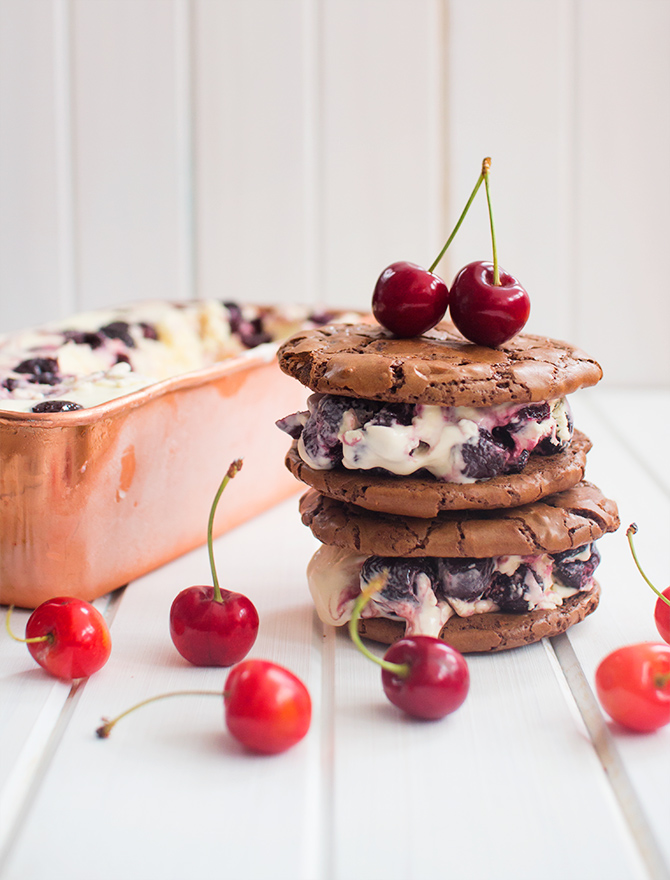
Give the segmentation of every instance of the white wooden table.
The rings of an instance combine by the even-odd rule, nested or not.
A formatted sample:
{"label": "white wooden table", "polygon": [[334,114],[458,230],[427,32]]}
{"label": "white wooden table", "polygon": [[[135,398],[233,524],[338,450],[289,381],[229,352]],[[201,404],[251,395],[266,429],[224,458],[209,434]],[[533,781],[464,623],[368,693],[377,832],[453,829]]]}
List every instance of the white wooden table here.
{"label": "white wooden table", "polygon": [[[471,691],[460,711],[440,723],[420,723],[402,716],[384,699],[377,667],[360,656],[344,634],[320,624],[313,613],[303,572],[316,543],[298,519],[297,497],[215,542],[221,584],[245,591],[258,607],[262,626],[251,655],[286,664],[308,684],[314,703],[313,726],[304,742],[280,757],[247,755],[225,732],[219,699],[190,697],[157,703],[124,720],[104,742],[94,735],[101,715],[111,716],[146,696],[173,689],[222,687],[226,671],[191,668],[173,649],[166,624],[171,600],[184,586],[211,581],[204,547],[149,575],[101,602],[111,625],[114,651],[105,669],[72,689],[45,676],[22,647],[0,632],[0,880],[120,880],[167,880],[211,876],[250,880],[402,880],[438,877],[503,880],[525,878],[667,878],[670,868],[670,727],[651,735],[629,735],[603,718],[592,693],[595,667],[608,652],[623,644],[658,638],[652,619],[654,597],[635,572],[624,533],[629,521],[638,522],[637,550],[650,576],[664,588],[670,577],[670,468],[668,464],[670,392],[621,392],[599,389],[574,395],[575,423],[594,440],[587,476],[619,503],[623,529],[600,542],[603,597],[597,613],[564,636],[506,654],[470,657]],[[28,613],[16,613],[14,629],[20,631]]]}

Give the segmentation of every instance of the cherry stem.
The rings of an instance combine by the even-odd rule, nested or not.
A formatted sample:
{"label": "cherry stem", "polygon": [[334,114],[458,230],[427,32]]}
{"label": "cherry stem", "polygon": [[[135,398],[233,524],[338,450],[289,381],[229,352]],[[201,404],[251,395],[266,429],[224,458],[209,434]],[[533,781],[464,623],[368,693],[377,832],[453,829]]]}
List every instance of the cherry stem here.
{"label": "cherry stem", "polygon": [[214,601],[223,602],[223,598],[219,584],[214,558],[213,545],[213,527],[216,509],[222,494],[229,481],[237,474],[242,467],[243,459],[236,459],[230,465],[216,493],[211,509],[208,523],[207,536],[208,553],[214,586]]}
{"label": "cherry stem", "polygon": [[431,265],[428,271],[432,273],[444,255],[461,226],[464,219],[468,212],[475,197],[486,177],[485,166],[488,171],[491,162],[490,158],[485,158],[482,164],[482,170],[477,180],[477,182],[455,226],[441,251]]}
{"label": "cherry stem", "polygon": [[633,558],[637,568],[642,577],[655,594],[668,605],[670,605],[670,600],[659,591],[649,579],[643,570],[637,556],[632,536],[637,533],[638,529],[637,525],[634,523],[628,527],[626,534]]}
{"label": "cherry stem", "polygon": [[494,286],[500,286],[500,280],[495,231],[490,194],[489,179],[491,161],[489,157],[483,160],[482,169],[482,173],[485,183],[485,188],[487,200],[491,232],[493,256]]}
{"label": "cherry stem", "polygon": [[54,643],[54,637],[52,633],[48,633],[42,636],[38,636],[27,638],[23,638],[18,636],[13,633],[10,627],[10,620],[14,605],[9,605],[6,616],[5,624],[7,632],[13,640],[27,644],[45,642]]}
{"label": "cherry stem", "polygon": [[382,590],[386,582],[386,576],[381,574],[372,578],[368,585],[359,595],[354,604],[349,624],[349,631],[352,640],[360,652],[384,669],[397,675],[402,678],[407,678],[411,671],[408,664],[396,664],[379,657],[371,652],[362,642],[358,629],[358,623],[363,609],[375,593]]}
{"label": "cherry stem", "polygon": [[176,696],[189,696],[193,695],[202,696],[213,696],[222,697],[222,691],[202,690],[184,690],[164,693],[150,697],[138,703],[121,713],[113,719],[102,719],[104,723],[96,730],[97,736],[101,738],[107,738],[118,721],[138,709],[157,701]]}

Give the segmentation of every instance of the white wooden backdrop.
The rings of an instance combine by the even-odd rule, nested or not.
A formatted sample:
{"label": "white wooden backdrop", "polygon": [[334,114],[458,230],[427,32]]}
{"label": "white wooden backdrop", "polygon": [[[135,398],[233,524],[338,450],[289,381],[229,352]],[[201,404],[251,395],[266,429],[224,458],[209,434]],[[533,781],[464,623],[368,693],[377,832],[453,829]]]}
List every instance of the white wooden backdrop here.
{"label": "white wooden backdrop", "polygon": [[[148,297],[216,296],[251,301],[298,301],[366,307],[378,272],[396,258],[429,264],[451,228],[476,179],[482,156],[493,156],[493,193],[501,263],[528,287],[534,305],[529,329],[579,342],[603,362],[609,385],[670,385],[668,263],[670,175],[670,2],[666,0],[0,0],[0,332],[88,307]],[[462,263],[491,255],[482,197],[442,269],[448,282]]]}

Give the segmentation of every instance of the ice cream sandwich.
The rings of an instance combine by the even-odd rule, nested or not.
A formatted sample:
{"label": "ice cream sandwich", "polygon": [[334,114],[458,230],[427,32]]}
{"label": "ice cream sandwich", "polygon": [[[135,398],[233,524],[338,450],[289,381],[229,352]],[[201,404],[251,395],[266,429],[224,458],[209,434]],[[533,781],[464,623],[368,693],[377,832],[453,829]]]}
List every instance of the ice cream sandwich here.
{"label": "ice cream sandwich", "polygon": [[437,635],[462,652],[504,650],[558,634],[590,614],[598,605],[599,589],[593,575],[601,558],[595,542],[619,526],[616,504],[584,480],[573,488],[521,507],[482,511],[445,511],[430,519],[371,512],[310,490],[300,499],[301,518],[322,544],[308,565],[308,583],[319,615],[322,621],[339,627],[348,621],[357,595],[376,575],[383,574],[385,586],[365,607],[360,625],[361,633],[380,642],[390,643],[405,635]]}
{"label": "ice cream sandwich", "polygon": [[278,350],[280,367],[312,390],[307,411],[287,416],[279,425],[296,440],[286,462],[296,477],[324,494],[374,510],[430,517],[441,509],[494,508],[524,504],[574,485],[584,477],[589,440],[579,432],[573,439],[573,422],[567,394],[598,382],[603,374],[599,365],[576,347],[540,336],[520,335],[496,349],[470,344],[446,322],[418,338],[396,339],[378,325],[330,325],[296,334]]}
{"label": "ice cream sandwich", "polygon": [[467,342],[447,321],[419,337],[399,340],[378,324],[330,325],[297,333],[278,349],[280,367],[311,390],[306,411],[288,415],[277,424],[294,439],[285,462],[294,475],[311,488],[300,502],[303,519],[323,545],[308,566],[308,581],[320,617],[326,623],[341,625],[347,621],[359,590],[381,573],[385,586],[367,606],[360,624],[362,633],[386,644],[406,634],[438,635],[463,652],[504,650],[560,633],[596,609],[600,592],[593,575],[600,558],[594,541],[618,527],[617,507],[584,479],[590,440],[574,428],[568,394],[597,383],[603,375],[599,364],[574,345],[540,336],[521,334],[494,349]]}

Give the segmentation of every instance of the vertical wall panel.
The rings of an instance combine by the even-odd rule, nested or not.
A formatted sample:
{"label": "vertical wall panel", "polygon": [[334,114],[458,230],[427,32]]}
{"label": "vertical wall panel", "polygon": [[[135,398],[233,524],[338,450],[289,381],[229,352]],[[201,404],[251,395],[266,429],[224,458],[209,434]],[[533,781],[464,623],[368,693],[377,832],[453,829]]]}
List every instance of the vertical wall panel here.
{"label": "vertical wall panel", "polygon": [[324,0],[322,28],[323,51],[322,122],[323,126],[322,295],[327,302],[369,309],[373,285],[384,267],[397,259],[429,264],[439,250],[444,232],[442,213],[442,171],[444,160],[441,132],[442,95],[440,46],[443,35],[439,3],[434,0]]}
{"label": "vertical wall panel", "polygon": [[75,0],[73,7],[74,98],[76,182],[75,187],[79,261],[78,276],[81,304],[89,307],[142,298],[180,296],[182,289],[184,251],[179,159],[176,122],[179,115],[177,109],[175,5],[171,0],[134,0],[130,3],[113,0]]}
{"label": "vertical wall panel", "polygon": [[[430,263],[459,214],[486,154],[493,157],[492,187],[501,263],[528,287],[533,305],[529,329],[577,341],[601,360],[611,384],[670,383],[670,308],[663,262],[670,232],[666,209],[670,186],[662,161],[670,151],[670,4],[663,0],[270,0],[0,0],[0,332],[85,307],[147,297],[219,296],[248,300],[324,302],[367,307],[376,276],[393,259]],[[491,256],[484,192],[440,269],[447,282],[464,262]]]}
{"label": "vertical wall panel", "polygon": [[65,290],[60,239],[63,218],[58,176],[62,145],[58,137],[58,123],[64,123],[57,87],[61,82],[57,76],[59,25],[58,13],[61,7],[50,0],[4,0],[0,5],[0,332],[23,327],[31,315],[45,320],[58,316],[69,292]]}
{"label": "vertical wall panel", "polygon": [[197,0],[194,7],[195,111],[197,271],[199,295],[262,302],[313,300],[314,293],[305,289],[304,261],[307,237],[305,209],[307,178],[306,149],[305,53],[314,33],[305,33],[301,0]]}
{"label": "vertical wall panel", "polygon": [[579,17],[578,144],[579,221],[577,240],[577,277],[581,337],[601,356],[609,381],[624,385],[647,383],[667,386],[670,381],[670,307],[668,261],[670,180],[667,167],[670,147],[670,4],[661,0],[581,0]]}
{"label": "vertical wall panel", "polygon": [[[449,89],[449,228],[453,226],[474,186],[485,155],[492,158],[491,188],[500,264],[527,288],[533,304],[528,330],[561,338],[574,337],[574,292],[571,274],[571,225],[572,201],[571,170],[572,114],[571,71],[573,61],[571,5],[561,0],[505,0],[450,0],[449,9],[448,67]],[[445,277],[450,281],[461,266],[473,260],[491,260],[491,244],[484,187],[445,259]]]}

